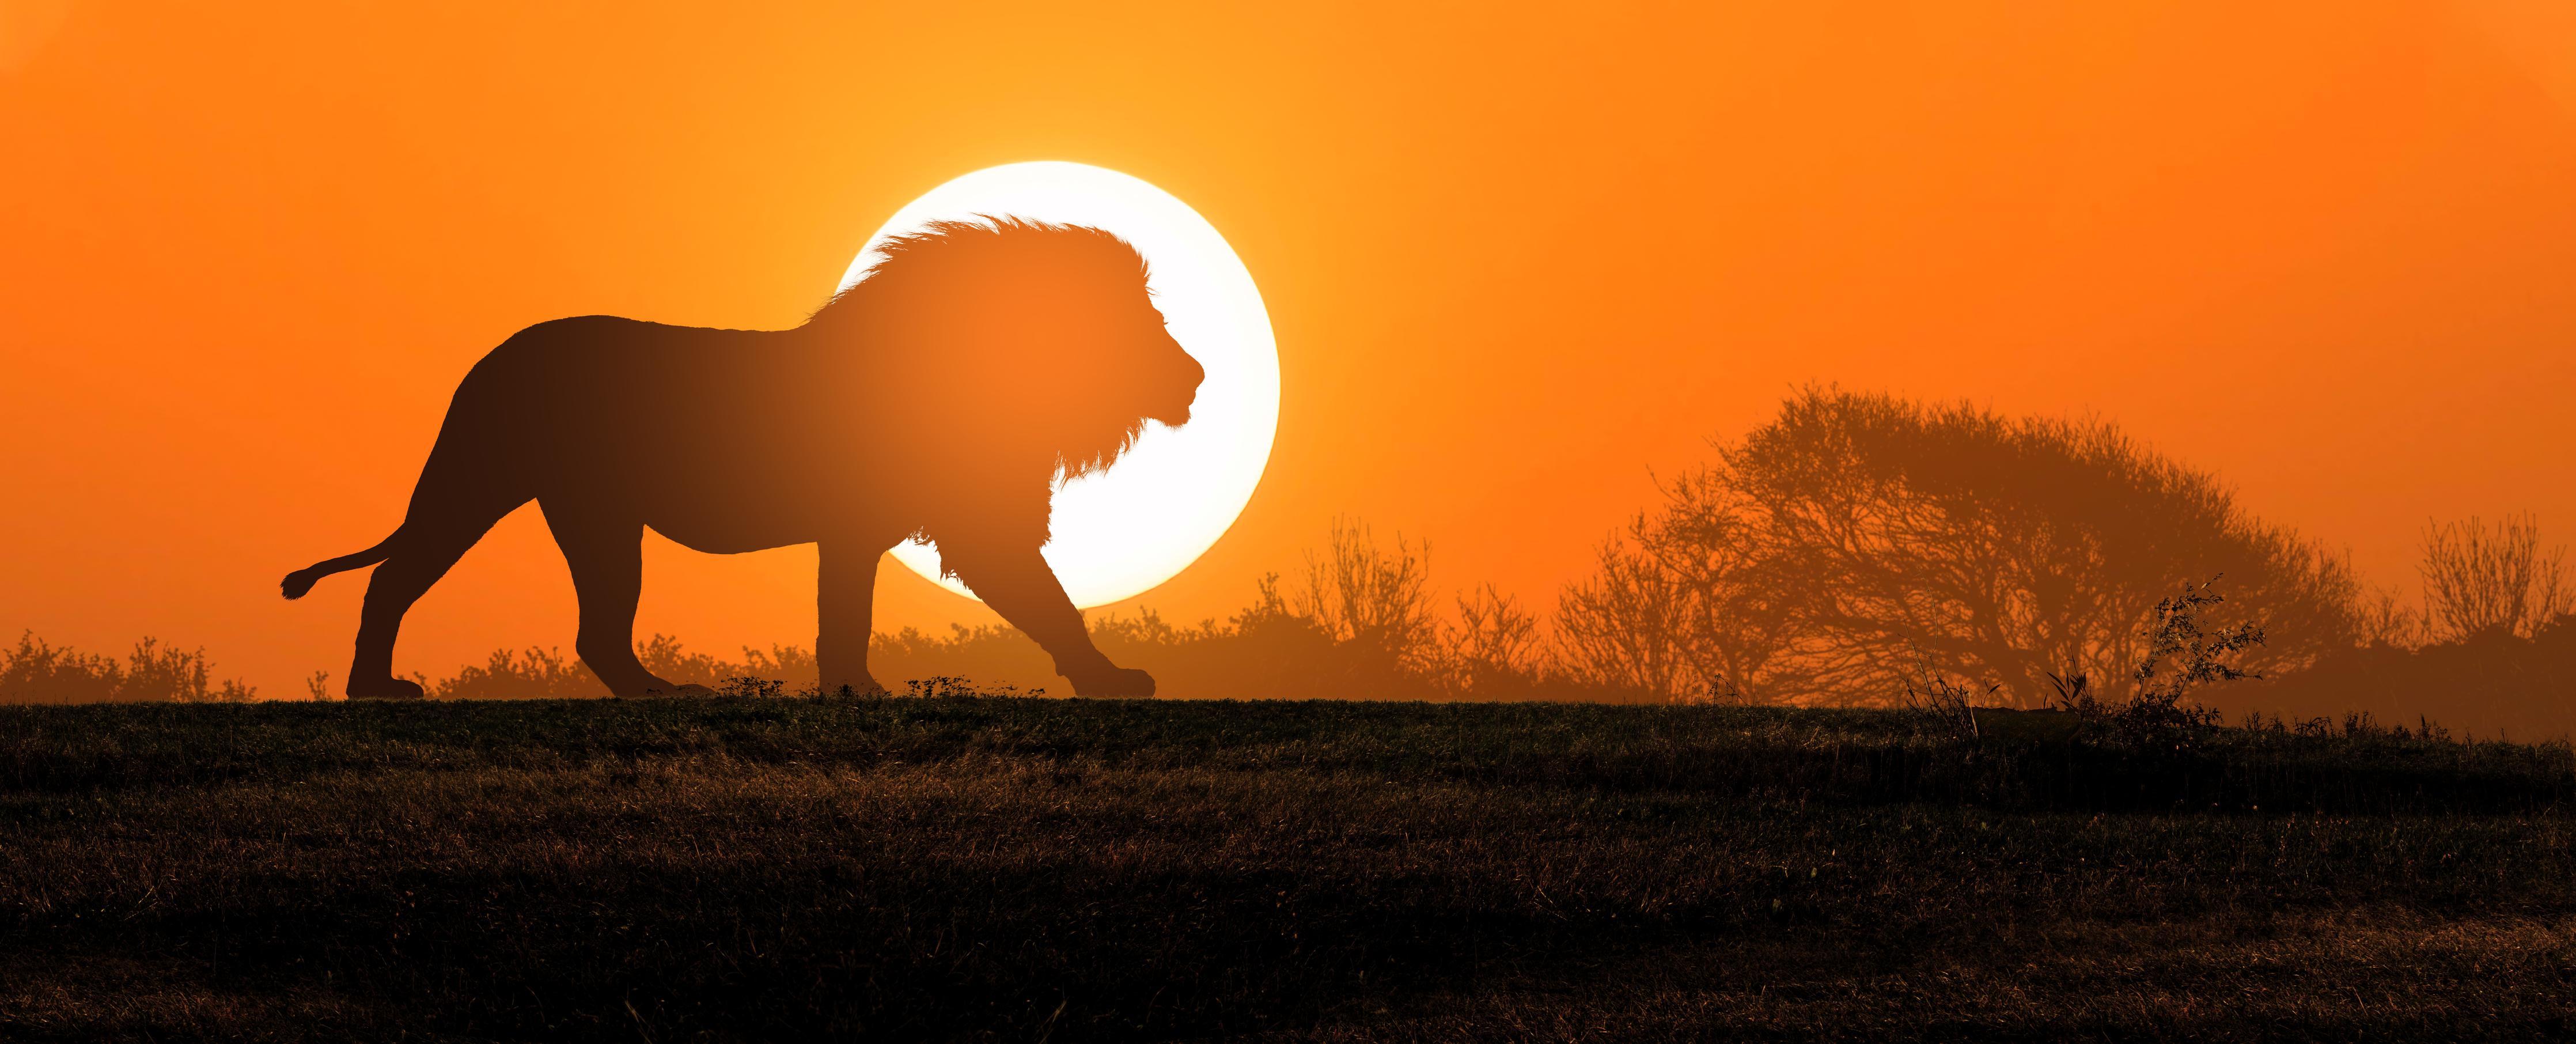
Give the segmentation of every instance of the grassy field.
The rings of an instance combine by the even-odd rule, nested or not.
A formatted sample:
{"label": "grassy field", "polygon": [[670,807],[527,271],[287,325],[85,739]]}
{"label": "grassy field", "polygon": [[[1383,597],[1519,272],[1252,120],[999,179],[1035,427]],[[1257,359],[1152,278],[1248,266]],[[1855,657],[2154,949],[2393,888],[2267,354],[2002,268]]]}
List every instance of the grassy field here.
{"label": "grassy field", "polygon": [[2562,1039],[2576,1030],[2576,762],[2564,747],[2465,745],[2374,730],[2113,732],[2067,714],[1982,714],[1974,731],[1914,712],[1580,706],[1075,701],[957,698],[0,707],[0,1039],[1144,1040],[1915,1039]]}

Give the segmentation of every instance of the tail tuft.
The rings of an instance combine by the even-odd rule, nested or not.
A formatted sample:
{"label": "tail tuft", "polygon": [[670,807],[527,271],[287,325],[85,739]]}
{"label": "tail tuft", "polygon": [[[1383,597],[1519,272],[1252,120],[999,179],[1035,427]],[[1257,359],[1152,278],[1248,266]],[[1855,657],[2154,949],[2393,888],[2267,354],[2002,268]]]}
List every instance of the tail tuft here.
{"label": "tail tuft", "polygon": [[301,599],[327,572],[316,568],[307,568],[288,574],[281,583],[282,595],[289,600]]}

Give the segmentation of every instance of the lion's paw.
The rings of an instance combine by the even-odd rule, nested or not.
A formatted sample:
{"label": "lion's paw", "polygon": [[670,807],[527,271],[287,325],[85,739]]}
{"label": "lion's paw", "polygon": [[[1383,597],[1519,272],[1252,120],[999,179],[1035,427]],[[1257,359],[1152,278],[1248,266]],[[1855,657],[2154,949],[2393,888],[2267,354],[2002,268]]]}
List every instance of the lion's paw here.
{"label": "lion's paw", "polygon": [[1124,668],[1112,668],[1108,670],[1072,679],[1077,696],[1098,698],[1149,697],[1155,694],[1156,684],[1152,676],[1143,670]]}
{"label": "lion's paw", "polygon": [[352,700],[382,699],[387,700],[421,700],[426,698],[426,693],[422,686],[411,680],[390,677],[368,682],[352,681],[347,689],[346,696]]}

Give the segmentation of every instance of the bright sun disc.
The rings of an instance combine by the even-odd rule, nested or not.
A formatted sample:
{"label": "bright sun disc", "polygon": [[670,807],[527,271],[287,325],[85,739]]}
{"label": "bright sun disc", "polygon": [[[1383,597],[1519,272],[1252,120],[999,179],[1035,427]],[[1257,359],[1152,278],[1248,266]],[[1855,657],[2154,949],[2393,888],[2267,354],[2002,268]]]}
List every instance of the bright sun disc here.
{"label": "bright sun disc", "polygon": [[[1181,200],[1142,180],[1093,165],[1050,161],[1017,163],[980,170],[944,183],[899,210],[873,236],[842,279],[844,288],[860,280],[885,241],[934,221],[1006,216],[1102,228],[1133,243],[1150,264],[1150,286],[1172,334],[1207,371],[1188,424],[1177,430],[1152,421],[1132,449],[1105,472],[1057,484],[1050,542],[1042,551],[1077,606],[1090,607],[1133,597],[1171,578],[1213,545],[1239,515],[1264,472],[1275,435],[1280,395],[1277,349],[1265,308],[1248,270],[1213,226]],[[972,598],[965,586],[940,576],[935,546],[905,543],[892,553],[912,571]]]}

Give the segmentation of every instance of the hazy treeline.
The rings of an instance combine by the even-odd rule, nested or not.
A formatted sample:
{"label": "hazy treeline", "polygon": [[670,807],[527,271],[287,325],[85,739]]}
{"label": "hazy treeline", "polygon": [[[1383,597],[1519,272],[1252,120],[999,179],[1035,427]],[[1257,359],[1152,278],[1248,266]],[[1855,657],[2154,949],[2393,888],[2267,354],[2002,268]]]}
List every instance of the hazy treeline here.
{"label": "hazy treeline", "polygon": [[2510,518],[2500,523],[2471,520],[2428,525],[2423,538],[2422,596],[2412,603],[2391,591],[2377,591],[2361,603],[2362,643],[2338,650],[2309,669],[2228,692],[2227,698],[2280,713],[2311,715],[2364,712],[2392,722],[2427,717],[2482,733],[2524,737],[2562,736],[2576,729],[2576,585],[2567,574],[2563,548],[2543,546],[2537,526],[2530,518]]}
{"label": "hazy treeline", "polygon": [[[2555,734],[2576,723],[2576,584],[2530,518],[2427,524],[2418,597],[2363,586],[2342,553],[2246,512],[2216,478],[2147,450],[2106,422],[2007,417],[1972,405],[1923,405],[1886,396],[1810,388],[1700,466],[1662,482],[1660,500],[1600,543],[1593,572],[1536,608],[1483,585],[1455,595],[1434,586],[1428,546],[1343,520],[1296,569],[1257,581],[1247,607],[1229,617],[1176,625],[1150,610],[1093,619],[1094,638],[1112,659],[1153,672],[1164,696],[1894,705],[1938,691],[2026,709],[2061,705],[2073,694],[2120,701],[2161,684],[2138,676],[2163,625],[2159,604],[2195,591],[2193,627],[2245,636],[2227,660],[2248,679],[2194,694],[2232,712],[2330,716],[2361,708],[2390,721],[2432,717],[2464,730]],[[0,672],[0,702],[249,698],[237,683],[209,687],[202,657],[144,644],[126,664],[51,648],[29,637]],[[1037,690],[1056,685],[1048,656],[1015,629],[993,626],[875,635],[871,671],[898,692],[971,684]],[[639,647],[647,668],[675,682],[794,692],[817,678],[810,651],[791,644],[719,658],[657,635]],[[504,650],[425,687],[445,699],[599,695],[590,672],[555,649]]]}
{"label": "hazy treeline", "polygon": [[203,651],[165,647],[152,637],[140,640],[123,660],[53,645],[29,633],[22,635],[14,649],[0,649],[0,704],[60,704],[126,702],[248,702],[257,698],[256,689],[233,679],[214,681],[212,663]]}
{"label": "hazy treeline", "polygon": [[1945,684],[1969,688],[1984,702],[2035,708],[2062,704],[2073,686],[2112,700],[2153,692],[2160,683],[2136,675],[2158,631],[2158,604],[2198,584],[2225,600],[2201,610],[2205,628],[2253,628],[2260,638],[2231,657],[2249,679],[2194,693],[2207,706],[2300,719],[2364,711],[2390,722],[2430,718],[2483,734],[2562,735],[2576,722],[2576,585],[2531,518],[2429,522],[2423,536],[2419,595],[2363,587],[2343,554],[2245,511],[2215,478],[2144,449],[2107,423],[2004,417],[1968,405],[1926,406],[1880,396],[1811,389],[1787,402],[1775,420],[1716,450],[1714,460],[1665,484],[1663,501],[1603,544],[1596,572],[1558,602],[1554,651],[1569,673],[1673,699],[1731,699],[1808,704],[1888,704]]}

